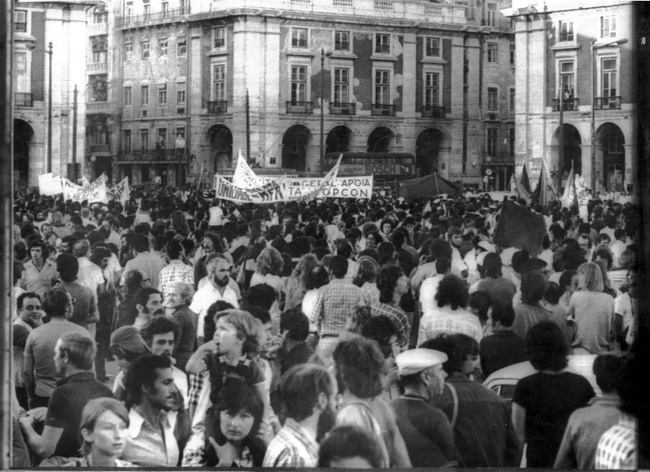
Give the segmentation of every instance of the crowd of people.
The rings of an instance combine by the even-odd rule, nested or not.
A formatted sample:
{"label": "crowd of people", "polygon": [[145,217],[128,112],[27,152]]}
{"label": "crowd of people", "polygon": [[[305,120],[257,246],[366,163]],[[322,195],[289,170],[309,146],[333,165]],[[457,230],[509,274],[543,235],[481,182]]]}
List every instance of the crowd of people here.
{"label": "crowd of people", "polygon": [[[641,254],[639,209],[630,203],[591,201],[589,222],[580,220],[577,209],[531,205],[531,210],[544,216],[547,232],[539,252],[494,244],[501,205],[486,195],[415,202],[390,199],[292,202],[269,205],[239,204],[159,188],[135,191],[129,202],[81,203],[30,193],[18,195],[14,208],[14,446],[12,459],[14,467],[334,467],[338,468],[451,467],[636,468],[639,462],[636,444],[639,401],[634,383],[639,309],[637,279]],[[520,379],[508,397],[486,388],[482,382],[499,369],[530,360],[534,373]],[[571,355],[592,359],[595,383],[567,368]],[[117,361],[118,375],[107,375],[107,362]]]}

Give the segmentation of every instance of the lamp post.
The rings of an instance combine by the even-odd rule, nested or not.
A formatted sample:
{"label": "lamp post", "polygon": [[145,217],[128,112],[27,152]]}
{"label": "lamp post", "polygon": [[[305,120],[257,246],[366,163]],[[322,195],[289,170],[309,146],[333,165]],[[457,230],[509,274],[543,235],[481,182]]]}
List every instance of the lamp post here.
{"label": "lamp post", "polygon": [[613,38],[609,40],[601,43],[594,41],[591,44],[591,69],[592,91],[592,98],[591,121],[590,125],[591,139],[591,186],[592,198],[595,198],[596,188],[596,147],[595,124],[596,94],[596,80],[595,76],[596,68],[596,59],[595,54],[596,50],[609,46],[615,45],[619,45],[627,43],[628,39],[619,39]]}
{"label": "lamp post", "polygon": [[50,173],[52,172],[52,97],[52,77],[53,55],[53,45],[51,41],[48,47],[48,51],[44,52],[49,55],[49,69],[48,76],[49,74],[48,85],[48,117],[47,121],[48,135],[47,147],[48,145],[47,156],[47,172]]}
{"label": "lamp post", "polygon": [[324,49],[321,49],[321,66],[320,89],[321,104],[320,117],[320,138],[319,157],[320,155],[319,165],[321,174],[323,173],[324,163],[324,68],[325,54]]}

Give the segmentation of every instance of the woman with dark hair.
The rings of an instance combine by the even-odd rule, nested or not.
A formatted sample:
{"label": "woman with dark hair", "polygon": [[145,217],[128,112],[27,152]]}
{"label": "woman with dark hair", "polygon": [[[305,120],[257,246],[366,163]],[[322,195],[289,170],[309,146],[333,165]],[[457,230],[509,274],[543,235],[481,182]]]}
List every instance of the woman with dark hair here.
{"label": "woman with dark hair", "polygon": [[320,446],[319,451],[319,460],[318,467],[325,468],[358,469],[366,468],[371,469],[382,468],[382,452],[379,444],[376,438],[361,428],[353,425],[336,426],[327,436]]}
{"label": "woman with dark hair", "polygon": [[557,324],[551,321],[543,321],[530,328],[527,337],[527,346],[531,364],[538,372],[519,381],[515,387],[512,408],[512,420],[520,439],[528,445],[526,454],[527,468],[552,468],[567,424],[570,416],[575,410],[586,406],[595,395],[593,388],[584,377],[567,371],[569,348],[565,335]]}
{"label": "woman with dark hair", "polygon": [[447,360],[443,365],[444,371],[448,374],[442,394],[432,399],[431,404],[444,412],[452,423],[455,444],[464,466],[468,468],[483,467],[511,467],[518,466],[520,445],[505,404],[498,395],[479,383],[471,380],[470,376],[479,365],[479,343],[473,338],[463,334],[443,335],[425,342],[419,347],[444,352],[447,356]]}
{"label": "woman with dark hair", "polygon": [[401,297],[409,291],[409,280],[400,266],[383,266],[379,272],[377,279],[377,287],[380,293],[379,300],[371,305],[372,316],[377,316],[384,315],[393,321],[398,328],[398,338],[397,342],[401,349],[407,349],[410,337],[411,324],[407,315],[400,306]]}
{"label": "woman with dark hair", "polygon": [[360,287],[365,303],[369,305],[374,303],[379,302],[380,294],[377,284],[377,275],[379,270],[379,266],[375,259],[369,256],[365,255],[358,258],[358,268],[356,276],[353,281],[354,285]]}
{"label": "woman with dark hair", "polygon": [[308,274],[312,269],[318,265],[318,260],[315,255],[310,253],[302,256],[297,264],[290,277],[285,279],[282,286],[282,292],[284,295],[284,309],[290,309],[300,305],[307,291],[306,282]]}
{"label": "woman with dark hair", "polygon": [[206,437],[206,432],[195,433],[189,440],[183,452],[182,467],[261,467],[266,449],[266,439],[258,438],[261,428],[264,409],[264,404],[258,392],[241,380],[231,380],[223,388],[215,406],[217,415],[213,418],[218,423],[209,429],[215,431],[215,436]]}
{"label": "woman with dark hair", "polygon": [[377,246],[378,258],[377,262],[381,268],[385,265],[397,265],[396,254],[395,246],[390,242],[382,242]]}
{"label": "woman with dark hair", "polygon": [[382,237],[382,235],[377,231],[372,231],[367,234],[366,239],[366,247],[363,249],[370,249],[377,248],[379,244],[380,244],[386,240]]}
{"label": "woman with dark hair", "polygon": [[386,240],[390,240],[390,236],[394,230],[395,224],[393,220],[389,218],[384,218],[381,222],[380,229],[379,227],[382,237]]}
{"label": "woman with dark hair", "polygon": [[417,345],[421,345],[425,341],[436,337],[442,334],[450,334],[461,333],[473,337],[478,343],[482,338],[483,329],[477,316],[466,309],[469,297],[464,281],[455,275],[449,274],[441,280],[435,297],[437,306],[435,310],[426,312],[420,320],[419,332]]}
{"label": "woman with dark hair", "polygon": [[521,284],[521,302],[515,308],[515,320],[511,328],[515,334],[525,339],[530,328],[541,321],[551,321],[557,324],[564,334],[567,342],[570,340],[570,332],[568,328],[566,318],[563,318],[556,313],[548,310],[541,305],[546,288],[546,278],[542,272],[537,270],[533,270],[528,272],[523,276]]}

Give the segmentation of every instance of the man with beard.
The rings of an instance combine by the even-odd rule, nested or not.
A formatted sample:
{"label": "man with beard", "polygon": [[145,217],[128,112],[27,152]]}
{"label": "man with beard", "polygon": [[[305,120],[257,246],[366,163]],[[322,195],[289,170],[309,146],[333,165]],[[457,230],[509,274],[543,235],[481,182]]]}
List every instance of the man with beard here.
{"label": "man with beard", "polygon": [[189,308],[193,312],[198,314],[198,318],[197,337],[200,345],[204,337],[205,316],[209,307],[216,302],[220,300],[226,301],[236,308],[239,307],[237,296],[234,290],[229,287],[230,262],[222,256],[217,254],[209,254],[206,264],[208,272],[209,282],[204,285],[197,291]]}
{"label": "man with beard", "polygon": [[179,460],[179,447],[173,432],[177,421],[177,413],[172,410],[177,393],[177,389],[174,380],[171,358],[150,354],[145,354],[135,360],[128,369],[125,382],[127,406],[130,406],[129,417],[130,423],[127,439],[122,458],[139,467],[177,467]]}
{"label": "man with beard", "polygon": [[164,310],[162,306],[162,295],[158,290],[151,287],[139,289],[135,296],[135,306],[138,313],[133,324],[138,330],[143,331],[146,325],[152,320],[155,315],[164,315]]}
{"label": "man with beard", "polygon": [[447,355],[439,351],[421,348],[406,351],[397,355],[396,360],[399,377],[406,392],[398,399],[392,401],[391,405],[394,409],[398,428],[404,439],[413,467],[458,467],[458,453],[454,444],[453,431],[448,419],[441,410],[430,405],[430,401],[442,393],[447,375],[441,365],[447,361]]}
{"label": "man with beard", "polygon": [[312,364],[304,364],[293,367],[282,376],[281,387],[283,394],[283,400],[287,409],[287,418],[282,428],[268,446],[263,464],[264,467],[318,467],[318,443],[334,425],[335,421],[334,405],[338,387],[332,376],[324,367]]}
{"label": "man with beard", "polygon": [[27,415],[20,417],[19,422],[31,449],[38,455],[44,458],[52,456],[49,461],[41,462],[41,466],[55,466],[59,464],[58,458],[77,457],[81,444],[79,433],[82,412],[89,400],[99,397],[113,397],[112,390],[96,380],[92,370],[95,358],[96,349],[94,341],[85,334],[78,332],[69,332],[62,335],[58,340],[55,347],[54,362],[58,374],[62,377],[52,395],[45,416],[45,425],[41,436],[35,432],[33,425],[39,415],[39,410],[33,410]]}

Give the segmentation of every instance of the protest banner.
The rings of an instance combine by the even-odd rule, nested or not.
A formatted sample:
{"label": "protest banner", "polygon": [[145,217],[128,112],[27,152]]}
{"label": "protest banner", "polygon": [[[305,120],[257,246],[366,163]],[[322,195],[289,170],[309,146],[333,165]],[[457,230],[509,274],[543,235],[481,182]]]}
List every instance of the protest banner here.
{"label": "protest banner", "polygon": [[268,183],[268,179],[258,176],[250,167],[242,155],[240,149],[238,156],[236,165],[232,180],[233,185],[239,188],[246,189],[252,189],[261,187]]}
{"label": "protest banner", "polygon": [[588,202],[590,197],[587,193],[586,188],[584,184],[584,180],[581,175],[576,175],[574,181],[575,189],[577,197],[579,208],[579,215],[583,222],[589,222],[588,215]]}
{"label": "protest banner", "polygon": [[126,177],[121,181],[117,185],[110,189],[109,193],[114,197],[114,199],[118,201],[124,205],[130,197],[130,187],[128,181],[128,177]]}
{"label": "protest banner", "polygon": [[105,182],[103,182],[99,185],[95,187],[90,186],[84,187],[75,184],[66,179],[61,179],[62,181],[63,192],[65,201],[69,199],[73,201],[82,202],[86,200],[90,203],[98,202],[107,203],[108,201],[106,186]]}
{"label": "protest banner", "polygon": [[41,195],[55,195],[59,194],[63,192],[61,177],[59,176],[55,176],[51,173],[47,173],[39,176],[39,191]]}

